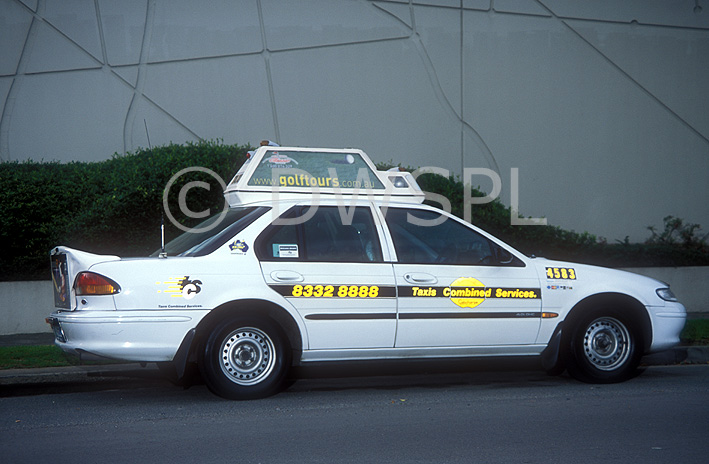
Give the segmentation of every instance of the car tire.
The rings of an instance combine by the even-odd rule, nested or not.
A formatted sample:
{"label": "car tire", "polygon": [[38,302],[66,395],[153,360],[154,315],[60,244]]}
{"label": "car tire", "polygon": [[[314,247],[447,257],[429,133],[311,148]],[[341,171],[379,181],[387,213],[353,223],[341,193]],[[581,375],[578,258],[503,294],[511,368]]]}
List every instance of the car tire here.
{"label": "car tire", "polygon": [[225,319],[214,328],[209,335],[202,351],[200,367],[204,380],[210,390],[223,398],[238,400],[262,398],[275,394],[283,389],[290,364],[290,349],[281,329],[277,324],[269,319],[238,316]]}
{"label": "car tire", "polygon": [[630,378],[636,373],[642,354],[642,338],[637,326],[630,317],[620,311],[612,309],[598,309],[589,312],[580,318],[572,330],[568,355],[567,370],[571,376],[578,380],[589,383],[612,383],[621,382]]}

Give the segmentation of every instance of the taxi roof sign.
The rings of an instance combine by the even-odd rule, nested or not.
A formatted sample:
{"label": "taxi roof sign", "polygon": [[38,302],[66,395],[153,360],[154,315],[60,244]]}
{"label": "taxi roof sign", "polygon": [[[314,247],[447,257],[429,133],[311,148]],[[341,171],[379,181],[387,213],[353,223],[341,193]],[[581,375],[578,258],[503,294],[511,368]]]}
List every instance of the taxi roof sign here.
{"label": "taxi roof sign", "polygon": [[320,195],[326,197],[341,196],[367,198],[414,203],[422,203],[425,195],[409,172],[391,171],[378,171],[372,161],[361,149],[336,149],[260,146],[242,166],[228,185],[224,193],[228,203],[232,205],[243,204],[272,199],[276,192],[279,199],[295,199]]}

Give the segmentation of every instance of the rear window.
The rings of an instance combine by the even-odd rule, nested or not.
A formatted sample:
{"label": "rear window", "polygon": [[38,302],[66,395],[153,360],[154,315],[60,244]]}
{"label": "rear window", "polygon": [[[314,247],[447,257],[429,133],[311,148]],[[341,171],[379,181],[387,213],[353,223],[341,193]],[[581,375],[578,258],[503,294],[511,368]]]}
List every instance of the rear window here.
{"label": "rear window", "polygon": [[[201,232],[195,232],[189,231],[182,234],[165,245],[165,251],[168,256],[203,256],[212,252],[223,245],[235,235],[244,229],[269,209],[268,207],[231,207],[223,217],[221,212],[212,216],[193,228],[192,230],[206,230]],[[155,257],[159,256],[161,250],[159,249],[149,256]],[[210,228],[215,222],[219,223]]]}

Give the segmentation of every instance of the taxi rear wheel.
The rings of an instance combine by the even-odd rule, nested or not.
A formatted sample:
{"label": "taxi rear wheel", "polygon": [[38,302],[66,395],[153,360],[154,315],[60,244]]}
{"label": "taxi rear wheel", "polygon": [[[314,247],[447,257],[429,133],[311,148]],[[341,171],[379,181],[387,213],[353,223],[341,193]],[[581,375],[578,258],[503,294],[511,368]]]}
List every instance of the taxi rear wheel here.
{"label": "taxi rear wheel", "polygon": [[237,400],[261,398],[273,395],[283,389],[290,362],[290,350],[280,327],[269,319],[246,317],[232,317],[220,322],[209,334],[203,349],[200,367],[205,382],[211,391],[224,398]]}
{"label": "taxi rear wheel", "polygon": [[599,309],[590,312],[582,317],[575,326],[571,335],[569,350],[568,370],[571,376],[579,380],[590,383],[614,383],[626,380],[635,374],[642,355],[640,332],[632,319],[625,315],[621,311],[609,309]]}

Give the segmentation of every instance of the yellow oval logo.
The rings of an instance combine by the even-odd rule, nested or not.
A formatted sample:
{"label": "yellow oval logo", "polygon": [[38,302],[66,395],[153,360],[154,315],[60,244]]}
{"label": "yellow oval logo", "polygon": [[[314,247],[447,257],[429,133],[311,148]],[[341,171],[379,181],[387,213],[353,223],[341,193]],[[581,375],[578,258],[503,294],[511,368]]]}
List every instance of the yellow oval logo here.
{"label": "yellow oval logo", "polygon": [[484,284],[475,278],[466,277],[456,279],[449,287],[444,290],[444,296],[448,296],[453,303],[460,307],[467,308],[473,308],[485,301],[485,299],[491,295],[492,289],[486,289]]}

